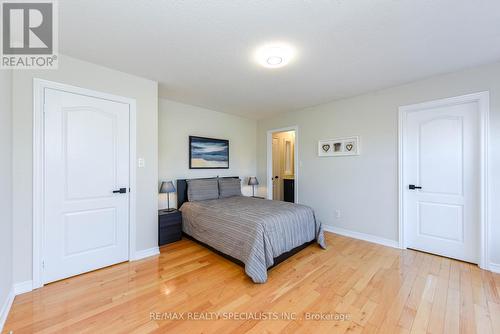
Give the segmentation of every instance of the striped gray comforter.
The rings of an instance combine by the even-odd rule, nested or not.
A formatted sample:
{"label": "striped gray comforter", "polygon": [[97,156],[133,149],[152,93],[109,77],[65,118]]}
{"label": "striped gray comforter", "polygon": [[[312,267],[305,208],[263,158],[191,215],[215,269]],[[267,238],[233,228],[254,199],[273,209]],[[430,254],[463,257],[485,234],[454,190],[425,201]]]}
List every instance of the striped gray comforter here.
{"label": "striped gray comforter", "polygon": [[315,239],[320,246],[325,248],[325,241],[321,225],[315,218],[313,210],[307,206],[278,201],[265,200],[241,196],[234,196],[229,198],[191,202],[184,203],[181,208],[183,221],[183,231],[198,240],[214,248],[243,262],[248,276],[256,283],[264,283],[267,279],[267,269],[272,266],[274,258],[292,249]]}

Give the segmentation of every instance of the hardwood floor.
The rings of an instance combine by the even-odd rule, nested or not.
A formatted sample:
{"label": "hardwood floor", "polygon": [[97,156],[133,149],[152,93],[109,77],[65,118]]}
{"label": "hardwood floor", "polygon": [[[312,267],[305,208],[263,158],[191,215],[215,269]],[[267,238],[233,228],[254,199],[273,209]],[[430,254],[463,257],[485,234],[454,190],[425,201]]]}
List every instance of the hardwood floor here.
{"label": "hardwood floor", "polygon": [[[51,284],[30,293],[17,296],[4,329],[5,333],[86,333],[247,333],[310,333],[500,333],[500,275],[481,270],[477,266],[436,256],[409,250],[402,251],[370,243],[326,233],[329,248],[325,251],[314,244],[271,270],[267,284],[253,284],[240,267],[189,240],[184,240],[162,248],[160,256],[135,262],[121,264]],[[346,317],[348,319],[310,320],[304,318],[311,317]],[[204,320],[185,319],[194,316],[205,316]],[[160,319],[184,316],[184,320]]]}

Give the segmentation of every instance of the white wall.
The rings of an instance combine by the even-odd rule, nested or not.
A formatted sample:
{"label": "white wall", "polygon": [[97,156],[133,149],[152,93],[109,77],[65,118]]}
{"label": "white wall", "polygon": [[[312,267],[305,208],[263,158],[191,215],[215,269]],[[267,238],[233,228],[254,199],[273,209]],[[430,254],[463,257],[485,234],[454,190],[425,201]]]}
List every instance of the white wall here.
{"label": "white wall", "polygon": [[[256,175],[256,121],[215,111],[162,99],[159,100],[159,181],[173,181],[185,178],[196,178],[218,176],[239,176],[243,181],[243,193],[251,196],[251,189],[247,184],[247,177]],[[230,154],[230,169],[203,170],[189,170],[189,139],[190,135],[229,140]],[[162,194],[159,198],[161,208],[166,207],[166,195]],[[176,206],[176,194],[170,194],[171,208]]]}
{"label": "white wall", "polygon": [[0,332],[2,329],[2,310],[8,299],[13,287],[13,268],[12,261],[13,257],[12,238],[13,233],[12,216],[12,108],[11,101],[12,71],[0,70],[0,152],[2,159],[0,166]]}
{"label": "white wall", "polygon": [[158,102],[157,83],[152,81],[65,56],[60,56],[59,70],[20,70],[14,72],[13,85],[14,134],[13,138],[14,194],[14,282],[21,282],[32,280],[32,135],[33,109],[32,105],[33,87],[33,78],[39,78],[72,85],[107,93],[137,99],[137,158],[145,158],[145,168],[137,168],[137,206],[136,219],[137,223],[136,250],[142,250],[157,247],[157,216],[158,142],[157,132],[158,126]]}
{"label": "white wall", "polygon": [[[263,180],[266,174],[266,130],[295,125],[299,126],[299,181],[300,202],[312,206],[323,223],[392,240],[398,240],[397,167],[398,156],[397,151],[398,106],[489,90],[491,102],[490,113],[490,144],[491,236],[495,238],[494,242],[490,242],[491,261],[500,264],[500,187],[500,63],[494,64],[436,77],[384,90],[277,116],[258,122],[258,175]],[[352,135],[361,135],[361,155],[354,157],[322,158],[317,157],[317,140]],[[336,219],[334,209],[341,210],[341,217]]]}

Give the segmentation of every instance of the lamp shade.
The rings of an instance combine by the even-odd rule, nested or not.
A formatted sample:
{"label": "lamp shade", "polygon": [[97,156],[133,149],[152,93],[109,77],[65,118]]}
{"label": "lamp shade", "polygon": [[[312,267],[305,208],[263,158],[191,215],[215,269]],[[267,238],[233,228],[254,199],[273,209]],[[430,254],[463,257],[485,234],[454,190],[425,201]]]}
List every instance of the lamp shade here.
{"label": "lamp shade", "polygon": [[258,179],[255,177],[249,177],[248,185],[259,185]]}
{"label": "lamp shade", "polygon": [[159,193],[172,193],[176,191],[176,189],[172,182],[172,181],[166,181],[162,182]]}

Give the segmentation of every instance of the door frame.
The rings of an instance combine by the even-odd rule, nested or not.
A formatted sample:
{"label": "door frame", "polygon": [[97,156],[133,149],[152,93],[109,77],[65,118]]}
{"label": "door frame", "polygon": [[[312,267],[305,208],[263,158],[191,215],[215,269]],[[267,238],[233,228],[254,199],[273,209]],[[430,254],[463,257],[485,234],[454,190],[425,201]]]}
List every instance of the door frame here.
{"label": "door frame", "polygon": [[44,112],[44,97],[45,89],[53,89],[112,101],[127,104],[129,105],[129,183],[130,190],[129,195],[129,240],[128,247],[129,261],[134,258],[136,239],[136,171],[135,165],[136,157],[136,100],[120,96],[100,92],[75,86],[59,83],[42,79],[34,78],[33,81],[33,199],[33,257],[32,261],[33,275],[33,279],[32,283],[33,289],[39,288],[43,286],[44,224],[44,199],[45,193],[44,182],[45,178],[44,163],[44,156],[45,150],[44,135],[45,127],[43,114]]}
{"label": "door frame", "polygon": [[489,91],[475,93],[410,105],[402,106],[399,108],[398,145],[398,179],[399,233],[399,248],[406,249],[407,245],[405,239],[405,193],[406,186],[403,182],[405,178],[404,172],[405,168],[404,163],[405,141],[407,134],[407,115],[411,113],[429,109],[473,102],[478,104],[480,155],[479,167],[480,173],[480,201],[479,205],[480,215],[480,221],[477,227],[479,230],[478,237],[479,253],[478,263],[479,267],[488,270],[490,266],[488,245],[490,230],[489,211],[489,191],[488,186],[489,168],[488,159],[489,155],[488,144],[489,116]]}
{"label": "door frame", "polygon": [[269,130],[267,132],[267,170],[266,174],[267,178],[266,182],[267,186],[267,198],[271,200],[273,199],[272,176],[272,137],[273,133],[280,132],[291,131],[295,131],[294,154],[294,203],[299,203],[298,189],[299,171],[299,152],[298,148],[299,138],[299,127],[295,125],[287,127]]}

